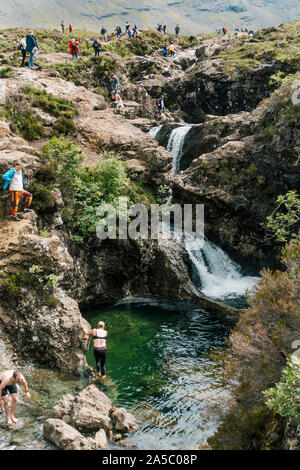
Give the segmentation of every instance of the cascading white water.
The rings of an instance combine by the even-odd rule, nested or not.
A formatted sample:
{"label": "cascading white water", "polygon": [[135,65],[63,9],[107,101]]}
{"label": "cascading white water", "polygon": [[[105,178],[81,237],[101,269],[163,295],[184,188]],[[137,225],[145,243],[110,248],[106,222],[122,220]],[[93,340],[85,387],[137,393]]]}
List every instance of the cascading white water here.
{"label": "cascading white water", "polygon": [[247,289],[251,289],[260,278],[252,276],[244,276],[241,272],[241,267],[236,263],[231,260],[227,253],[213,243],[207,240],[198,239],[191,236],[185,236],[183,244],[189,254],[192,263],[201,284],[201,290],[206,296],[219,299],[227,299],[239,297],[244,295]]}
{"label": "cascading white water", "polygon": [[166,149],[173,155],[173,168],[174,174],[178,174],[180,168],[180,164],[183,151],[183,147],[186,136],[190,129],[191,129],[192,125],[185,125],[176,128],[172,130],[169,137],[167,147]]}
{"label": "cascading white water", "polygon": [[[219,247],[205,238],[196,237],[195,234],[189,234],[180,232],[173,228],[172,231],[172,237],[175,242],[183,246],[188,253],[193,267],[195,277],[194,281],[198,288],[208,297],[220,300],[232,299],[236,299],[245,295],[246,291],[251,289],[261,278],[253,276],[246,276],[242,274],[240,265],[231,260],[228,254]],[[163,223],[162,230],[170,232],[169,227]]]}
{"label": "cascading white water", "polygon": [[157,137],[159,132],[163,126],[161,124],[160,126],[156,126],[150,129],[149,131],[149,135],[151,135],[151,137],[155,138]]}

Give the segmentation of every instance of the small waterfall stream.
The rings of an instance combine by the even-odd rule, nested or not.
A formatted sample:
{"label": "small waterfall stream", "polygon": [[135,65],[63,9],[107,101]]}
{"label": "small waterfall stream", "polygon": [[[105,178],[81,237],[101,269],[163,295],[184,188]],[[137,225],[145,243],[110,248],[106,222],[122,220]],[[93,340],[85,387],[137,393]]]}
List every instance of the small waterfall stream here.
{"label": "small waterfall stream", "polygon": [[172,130],[169,137],[168,142],[166,149],[173,155],[173,168],[174,174],[178,174],[180,170],[180,166],[184,143],[186,136],[190,129],[191,129],[192,125],[183,125]]}
{"label": "small waterfall stream", "polygon": [[155,138],[159,135],[158,134],[162,128],[164,126],[160,125],[154,127],[149,130],[149,135],[154,138]]}
{"label": "small waterfall stream", "polygon": [[260,279],[259,277],[244,275],[242,273],[241,266],[236,263],[219,247],[206,239],[204,241],[193,237],[185,236],[183,244],[189,254],[190,259],[193,267],[193,274],[196,279],[195,281],[203,293],[208,297],[222,300],[231,299],[244,296],[247,290],[252,288],[256,282]]}

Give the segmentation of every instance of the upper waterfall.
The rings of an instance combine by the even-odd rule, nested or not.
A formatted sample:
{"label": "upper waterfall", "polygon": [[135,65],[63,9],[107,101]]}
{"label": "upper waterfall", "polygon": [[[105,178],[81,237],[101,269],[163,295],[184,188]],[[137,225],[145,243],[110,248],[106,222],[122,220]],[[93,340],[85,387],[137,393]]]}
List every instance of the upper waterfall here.
{"label": "upper waterfall", "polygon": [[173,168],[174,174],[179,173],[180,169],[181,158],[183,153],[183,149],[184,143],[186,136],[190,129],[191,129],[192,125],[183,125],[173,129],[169,136],[168,143],[166,148],[173,156]]}

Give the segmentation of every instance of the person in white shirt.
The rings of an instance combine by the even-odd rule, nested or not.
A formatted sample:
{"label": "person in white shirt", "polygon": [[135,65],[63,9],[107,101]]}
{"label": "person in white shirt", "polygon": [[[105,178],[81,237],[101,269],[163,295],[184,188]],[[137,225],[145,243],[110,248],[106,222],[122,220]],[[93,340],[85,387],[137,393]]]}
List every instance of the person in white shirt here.
{"label": "person in white shirt", "polygon": [[20,220],[17,214],[18,212],[18,206],[21,199],[23,200],[24,204],[24,213],[32,212],[32,209],[29,208],[31,204],[32,200],[32,194],[27,191],[23,176],[22,165],[18,165],[15,169],[10,170],[10,178],[9,190],[12,196],[12,202],[11,207],[13,219],[15,221],[20,221]]}

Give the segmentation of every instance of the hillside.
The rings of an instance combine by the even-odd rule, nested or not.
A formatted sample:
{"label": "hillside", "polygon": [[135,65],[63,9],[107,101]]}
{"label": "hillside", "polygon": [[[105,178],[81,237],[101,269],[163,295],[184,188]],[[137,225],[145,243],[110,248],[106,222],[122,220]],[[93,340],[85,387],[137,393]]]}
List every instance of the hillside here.
{"label": "hillside", "polygon": [[193,34],[203,32],[210,32],[219,26],[226,25],[230,29],[237,27],[246,27],[253,30],[294,20],[299,18],[300,9],[299,0],[288,0],[284,2],[277,0],[258,0],[254,2],[250,0],[214,0],[209,2],[202,0],[181,0],[177,1],[169,0],[162,1],[156,0],[149,2],[145,0],[139,1],[135,0],[115,2],[110,0],[101,1],[93,0],[79,0],[75,2],[68,0],[14,0],[8,2],[0,1],[0,28],[22,27],[49,28],[59,27],[62,18],[67,24],[72,23],[74,27],[96,30],[103,24],[110,30],[115,28],[117,24],[124,24],[127,19],[132,23],[136,22],[142,28],[154,27],[160,21],[165,22],[172,31],[177,22],[181,24],[183,34]]}

